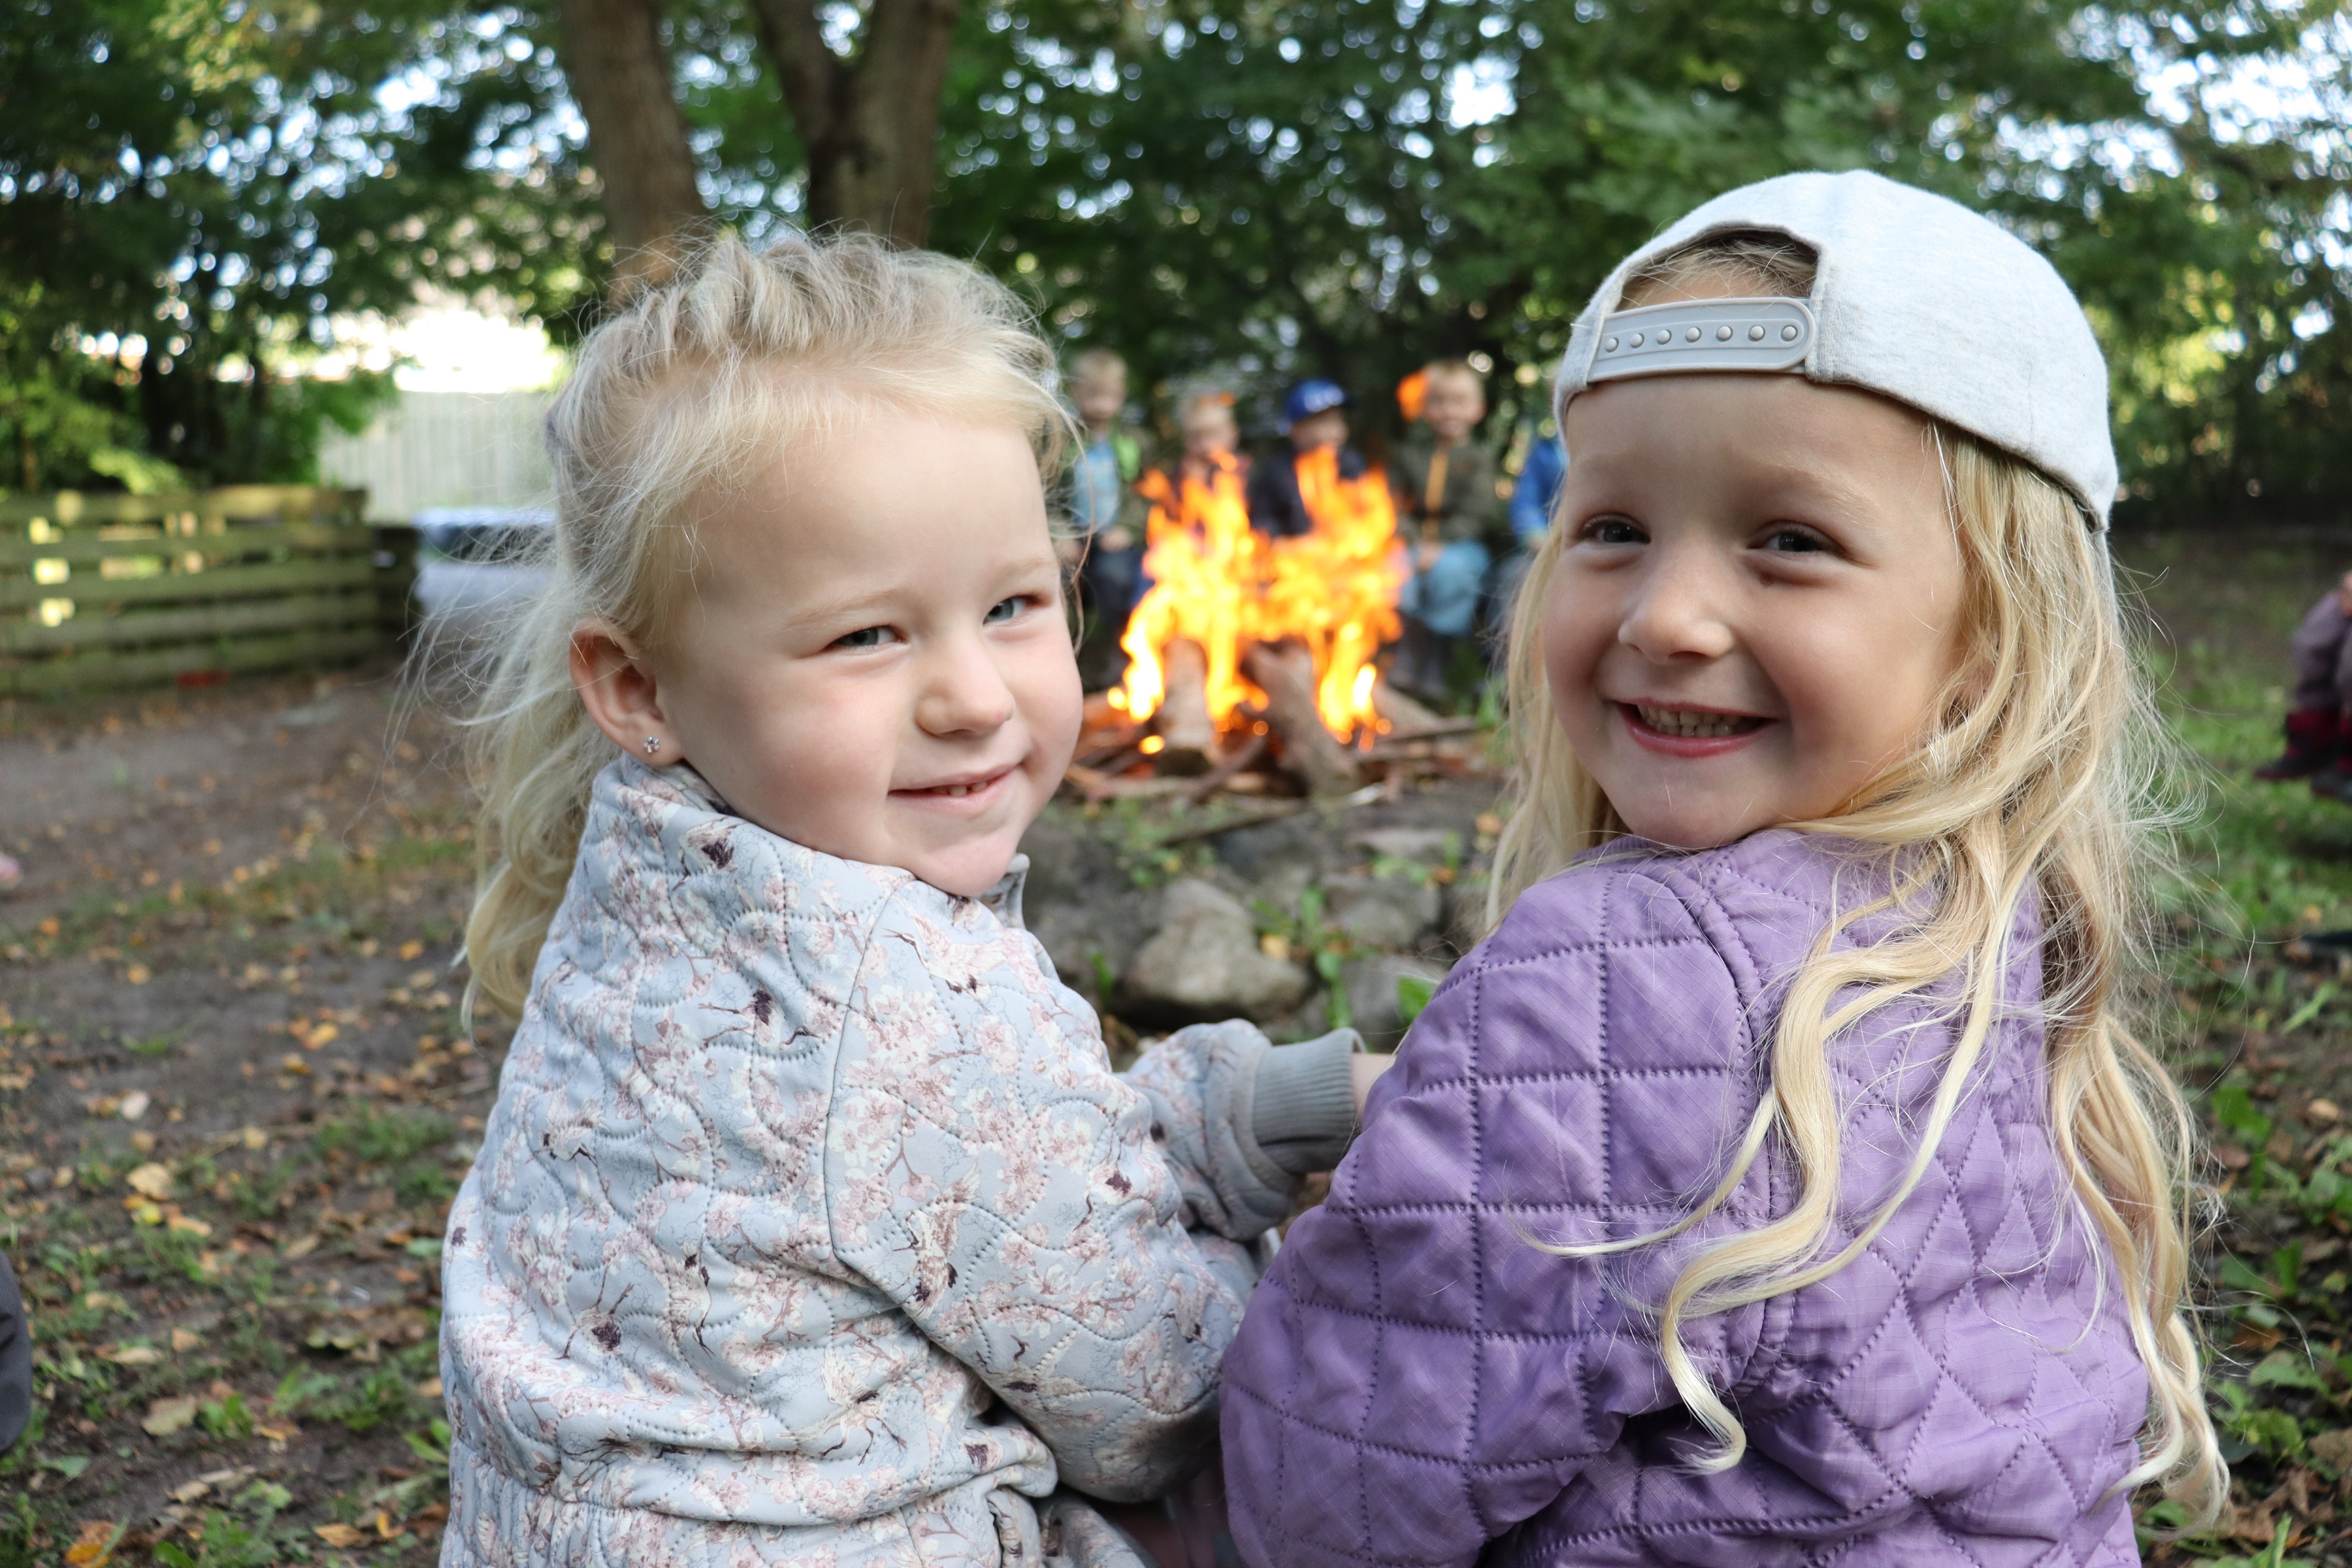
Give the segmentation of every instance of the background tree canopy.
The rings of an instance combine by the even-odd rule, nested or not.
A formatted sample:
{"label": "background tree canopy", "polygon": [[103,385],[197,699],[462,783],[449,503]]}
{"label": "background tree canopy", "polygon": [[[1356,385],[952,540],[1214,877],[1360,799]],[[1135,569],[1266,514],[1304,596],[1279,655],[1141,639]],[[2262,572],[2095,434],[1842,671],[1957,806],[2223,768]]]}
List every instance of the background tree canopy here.
{"label": "background tree canopy", "polygon": [[[2254,506],[2336,513],[2352,487],[2347,309],[2352,22],[2340,0],[2246,0],[2208,7],[2017,0],[1175,0],[1105,5],[1094,0],[564,0],[538,6],[335,0],[37,0],[0,32],[0,423],[16,484],[79,483],[160,460],[211,479],[299,475],[323,416],[362,413],[368,387],[300,376],[331,351],[339,315],[401,307],[420,286],[490,290],[572,335],[636,248],[698,213],[751,233],[815,218],[921,234],[1027,289],[1060,331],[1128,353],[1149,388],[1220,375],[1255,400],[1297,373],[1339,376],[1377,423],[1396,377],[1436,353],[1485,356],[1508,416],[1530,413],[1576,309],[1615,257],[1692,205],[1731,185],[1796,167],[1873,167],[1995,210],[2049,254],[2081,292],[2111,353],[2124,468],[2142,512],[2210,517]],[[665,205],[640,201],[641,172],[599,181],[591,154],[613,99],[574,90],[565,65],[670,85],[675,115],[639,96],[631,136],[679,141]],[[933,163],[911,173],[890,163],[935,103]]]}

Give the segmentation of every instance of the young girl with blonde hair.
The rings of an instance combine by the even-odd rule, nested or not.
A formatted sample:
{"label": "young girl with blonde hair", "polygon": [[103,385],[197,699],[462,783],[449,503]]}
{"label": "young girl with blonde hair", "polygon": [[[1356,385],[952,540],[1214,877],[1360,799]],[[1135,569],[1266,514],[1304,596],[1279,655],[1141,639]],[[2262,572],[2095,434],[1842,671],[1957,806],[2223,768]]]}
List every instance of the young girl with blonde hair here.
{"label": "young girl with blonde hair", "polygon": [[484,878],[467,936],[476,995],[520,1019],[478,1162],[455,1201],[446,1240],[442,1362],[453,1433],[446,1563],[1138,1563],[1131,1539],[1092,1502],[1160,1497],[1213,1442],[1218,1363],[1255,1277],[1248,1244],[1287,1212],[1301,1173],[1329,1167],[1354,1128],[1349,1035],[1277,1049],[1242,1022],[1184,1029],[1115,1076],[1095,1018],[1020,925],[1020,837],[1064,775],[1081,705],[1043,482],[1063,437],[1050,355],[1008,293],[966,265],[851,238],[757,249],[721,240],[594,331],[548,420],[558,507],[551,586],[512,629],[485,717]]}
{"label": "young girl with blonde hair", "polygon": [[2225,1487],[2186,1310],[2189,1128],[2177,1090],[2121,1016],[2146,842],[2148,710],[2126,649],[2104,531],[2116,484],[2099,352],[2067,288],[2032,250],[1966,208],[1866,174],[1788,175],[1705,205],[1619,266],[1579,321],[1556,394],[1570,464],[1552,527],[1518,602],[1509,661],[1523,795],[1499,846],[1492,935],[1452,973],[1408,1037],[1325,1205],[1295,1226],[1228,1358],[1223,1444],[1236,1539],[1252,1563],[2137,1564],[2128,1493],[2146,1484],[2210,1511]]}

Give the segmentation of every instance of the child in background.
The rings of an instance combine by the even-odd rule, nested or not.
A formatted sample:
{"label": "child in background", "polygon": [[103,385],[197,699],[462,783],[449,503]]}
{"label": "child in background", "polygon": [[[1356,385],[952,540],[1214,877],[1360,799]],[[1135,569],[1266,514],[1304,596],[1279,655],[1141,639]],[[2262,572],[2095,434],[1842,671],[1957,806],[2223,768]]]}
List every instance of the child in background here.
{"label": "child in background", "polygon": [[2130,1491],[2159,1482],[2200,1521],[2227,1494],[2186,1300],[2189,1122],[2177,1089],[2123,1019],[2156,721],[2126,645],[2104,531],[2116,482],[2101,355],[2078,305],[2051,266],[2006,230],[1945,199],[1857,173],[1783,176],[1711,201],[1622,263],[1580,319],[1557,387],[1570,462],[1559,510],[1512,626],[1509,693],[1525,792],[1497,847],[1494,933],[1456,967],[1414,1025],[1324,1204],[1294,1225],[1227,1360],[1223,1449],[1236,1542],[1256,1564],[1800,1564],[2137,1568]]}
{"label": "child in background", "polygon": [[1443,700],[1454,647],[1475,629],[1492,567],[1511,553],[1511,534],[1493,455],[1471,438],[1486,412],[1483,379],[1465,361],[1432,363],[1423,373],[1420,416],[1390,462],[1390,477],[1412,570],[1399,598],[1404,637],[1391,679],[1408,694]]}
{"label": "child in background", "polygon": [[2352,805],[2352,573],[2314,605],[2295,631],[2291,643],[2296,678],[2285,722],[2286,749],[2281,756],[2254,769],[2254,776],[2268,783],[2309,778],[2313,793]]}
{"label": "child in background", "polygon": [[1368,468],[1361,454],[1347,444],[1349,432],[1345,409],[1347,395],[1335,382],[1312,378],[1295,386],[1286,398],[1283,413],[1284,428],[1293,451],[1289,460],[1274,459],[1256,465],[1250,475],[1246,497],[1252,524],[1273,538],[1292,537],[1311,533],[1316,524],[1301,490],[1297,466],[1298,458],[1328,448],[1338,448],[1338,478],[1351,482],[1361,479]]}
{"label": "child in background", "polygon": [[1129,388],[1127,367],[1118,354],[1097,347],[1078,354],[1072,366],[1071,391],[1083,437],[1070,470],[1069,513],[1076,539],[1071,548],[1083,551],[1082,580],[1084,609],[1099,617],[1113,644],[1139,595],[1145,509],[1134,488],[1144,468],[1139,439],[1122,426]]}
{"label": "child in background", "polygon": [[548,420],[558,506],[553,575],[506,650],[486,712],[485,878],[467,931],[474,994],[520,1017],[478,1161],[455,1201],[446,1239],[442,1362],[453,1436],[446,1563],[1125,1563],[1138,1555],[1089,1501],[1160,1496],[1213,1441],[1218,1363],[1254,1280],[1249,1244],[1288,1212],[1300,1173],[1335,1160],[1353,1127],[1349,1035],[1276,1049],[1245,1023],[1185,1029],[1114,1076],[1094,1016],[1020,927],[1018,842],[1068,764],[1081,709],[1041,477],[1062,431],[1049,354],[1008,292],[969,266],[855,237],[757,250],[722,240],[592,333]]}

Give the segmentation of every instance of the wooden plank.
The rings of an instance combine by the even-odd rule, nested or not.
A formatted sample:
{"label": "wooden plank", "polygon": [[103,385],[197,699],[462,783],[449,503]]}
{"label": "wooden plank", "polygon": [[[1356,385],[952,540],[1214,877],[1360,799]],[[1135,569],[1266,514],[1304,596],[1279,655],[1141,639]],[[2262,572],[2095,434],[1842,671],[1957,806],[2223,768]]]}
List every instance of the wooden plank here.
{"label": "wooden plank", "polygon": [[0,622],[0,654],[28,655],[79,648],[123,648],[155,643],[213,639],[323,626],[356,627],[389,621],[396,627],[400,622],[399,605],[387,605],[373,592],[265,598],[200,607],[77,616],[52,628],[31,621]]}
{"label": "wooden plank", "polygon": [[273,564],[227,567],[198,574],[180,574],[111,580],[77,577],[60,584],[40,584],[25,578],[0,579],[0,612],[27,610],[47,598],[69,598],[80,611],[98,605],[190,603],[375,585],[380,571],[371,555],[313,558]]}
{"label": "wooden plank", "polygon": [[368,657],[389,645],[383,632],[372,629],[334,633],[308,632],[232,642],[215,642],[127,654],[91,652],[11,666],[0,662],[0,694],[47,695],[95,688],[153,683],[184,674],[220,670],[235,672],[325,664]]}
{"label": "wooden plank", "polygon": [[365,490],[308,486],[241,486],[193,493],[145,496],[119,493],[59,492],[18,497],[0,501],[0,526],[14,531],[38,517],[63,527],[151,521],[188,513],[232,519],[328,518],[355,521],[364,518]]}
{"label": "wooden plank", "polygon": [[283,550],[299,554],[372,550],[377,545],[377,531],[366,524],[303,524],[232,528],[222,532],[124,539],[103,539],[78,532],[38,544],[24,540],[0,540],[0,572],[28,570],[37,560],[63,560],[77,567],[111,559],[147,557],[173,561],[189,552],[200,553],[210,563]]}

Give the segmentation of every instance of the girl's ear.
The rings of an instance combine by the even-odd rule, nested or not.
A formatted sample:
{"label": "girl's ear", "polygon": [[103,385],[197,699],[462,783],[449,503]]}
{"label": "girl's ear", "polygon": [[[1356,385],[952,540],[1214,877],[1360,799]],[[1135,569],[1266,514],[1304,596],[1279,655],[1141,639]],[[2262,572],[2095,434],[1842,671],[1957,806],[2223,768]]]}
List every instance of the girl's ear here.
{"label": "girl's ear", "polygon": [[660,704],[656,676],[637,644],[606,621],[586,619],[573,628],[569,655],[570,672],[588,715],[600,731],[625,751],[663,766],[687,761],[682,742],[670,725]]}

